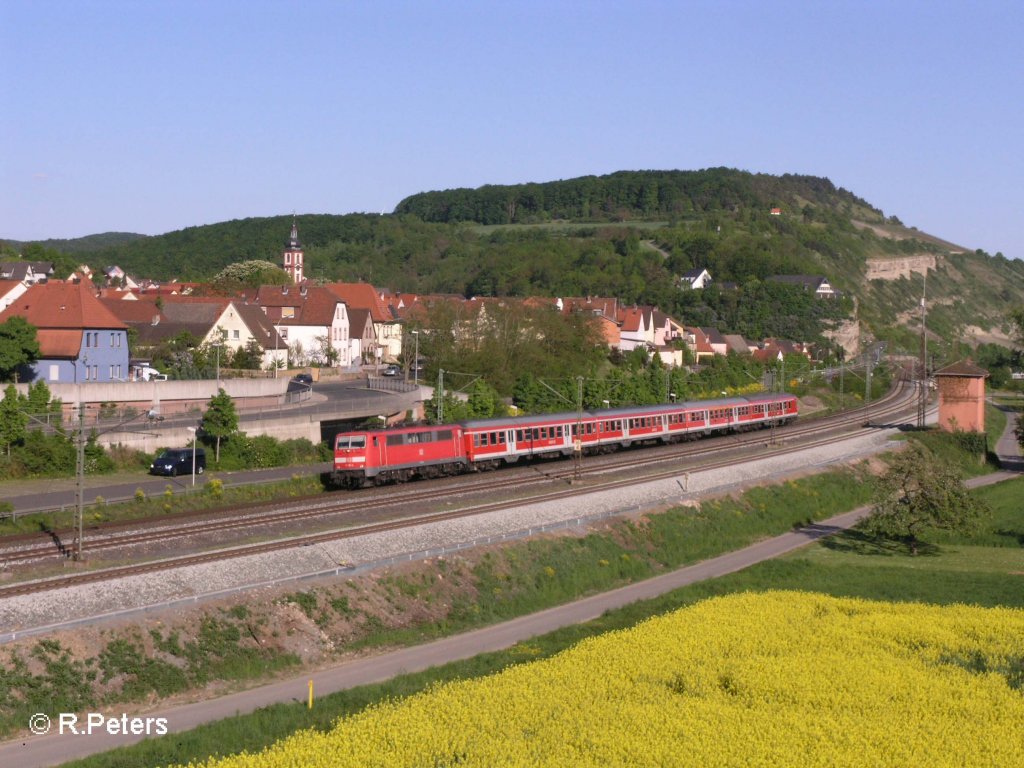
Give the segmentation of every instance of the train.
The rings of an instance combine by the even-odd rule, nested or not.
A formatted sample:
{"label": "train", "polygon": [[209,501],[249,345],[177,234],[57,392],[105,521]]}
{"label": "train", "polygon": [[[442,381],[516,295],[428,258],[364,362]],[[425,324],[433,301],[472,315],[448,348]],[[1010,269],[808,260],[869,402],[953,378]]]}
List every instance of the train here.
{"label": "train", "polygon": [[608,452],[640,444],[676,442],[719,433],[735,432],[791,423],[798,417],[798,398],[788,393],[765,393],[753,395],[655,405],[472,420],[440,425],[418,425],[337,433],[334,444],[334,465],[330,480],[335,487],[354,488],[454,475],[490,469],[532,459]]}

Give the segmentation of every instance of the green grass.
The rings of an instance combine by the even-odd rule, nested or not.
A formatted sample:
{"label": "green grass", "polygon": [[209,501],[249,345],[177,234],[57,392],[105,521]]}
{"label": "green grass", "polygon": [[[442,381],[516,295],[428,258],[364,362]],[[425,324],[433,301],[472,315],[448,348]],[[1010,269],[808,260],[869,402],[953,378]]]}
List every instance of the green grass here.
{"label": "green grass", "polygon": [[319,699],[311,712],[300,704],[277,705],[177,734],[69,764],[78,768],[114,768],[182,762],[247,750],[258,750],[301,728],[328,729],[337,718],[350,715],[380,701],[405,697],[439,683],[487,675],[512,665],[548,657],[594,635],[631,626],[650,617],[693,604],[701,600],[740,591],[787,589],[821,592],[837,596],[942,604],[969,603],[987,607],[1002,606],[1024,609],[1024,537],[1015,540],[1003,531],[1024,531],[1024,478],[977,490],[994,511],[974,537],[951,535],[929,553],[915,557],[868,543],[853,531],[724,577],[700,583],[608,613],[595,620],[531,639],[502,652],[486,654],[378,684],[340,692]]}
{"label": "green grass", "polygon": [[[99,496],[94,496],[87,502],[83,512],[86,525],[115,521],[126,521],[164,516],[173,513],[216,509],[236,505],[276,501],[303,496],[309,496],[325,492],[319,478],[296,474],[292,479],[273,483],[226,487],[218,478],[210,478],[193,490],[168,483],[162,493],[141,494],[131,501],[107,503]],[[0,519],[0,536],[61,530],[73,527],[75,510],[71,509],[18,515],[17,519],[7,518]]]}

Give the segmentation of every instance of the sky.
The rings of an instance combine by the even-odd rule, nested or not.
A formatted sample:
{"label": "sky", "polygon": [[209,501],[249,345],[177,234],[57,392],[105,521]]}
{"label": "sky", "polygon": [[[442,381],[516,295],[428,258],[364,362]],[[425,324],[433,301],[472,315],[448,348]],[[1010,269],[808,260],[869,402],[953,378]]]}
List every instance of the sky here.
{"label": "sky", "polygon": [[469,2],[193,0],[0,0],[0,239],[70,238],[110,231],[155,234],[238,218],[301,213],[390,212],[406,196],[428,190],[554,180],[626,170],[728,167],[773,174],[800,173],[826,177],[907,224],[972,249],[1024,259],[1024,4],[1017,0],[843,1],[569,1]]}

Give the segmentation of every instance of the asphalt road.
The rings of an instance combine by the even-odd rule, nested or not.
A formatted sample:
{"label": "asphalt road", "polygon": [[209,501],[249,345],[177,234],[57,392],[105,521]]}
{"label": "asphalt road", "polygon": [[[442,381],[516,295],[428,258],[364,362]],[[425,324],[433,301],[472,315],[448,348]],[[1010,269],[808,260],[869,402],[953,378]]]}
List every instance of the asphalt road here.
{"label": "asphalt road", "polygon": [[[293,418],[319,418],[334,405],[342,404],[347,411],[371,410],[383,399],[392,398],[392,393],[366,389],[365,380],[313,384],[313,399],[273,410],[277,414]],[[73,508],[76,504],[76,480],[72,477],[39,480],[9,481],[0,484],[0,499],[11,503],[16,514],[20,515],[38,511]],[[130,500],[140,487],[148,496],[162,493],[169,484],[178,492],[188,490],[193,484],[192,474],[175,477],[165,477],[136,473],[122,473],[116,477],[89,475],[84,478],[84,502],[88,507],[99,495],[108,502]],[[297,473],[314,475],[331,470],[330,463],[267,469],[211,473],[196,477],[196,485],[201,486],[211,477],[217,477],[228,487],[287,480]],[[180,416],[176,419],[194,424],[196,416]],[[290,382],[288,391],[302,389],[306,386]],[[253,415],[243,412],[241,428],[245,430],[245,418]],[[171,424],[174,420],[168,419],[161,424]]]}

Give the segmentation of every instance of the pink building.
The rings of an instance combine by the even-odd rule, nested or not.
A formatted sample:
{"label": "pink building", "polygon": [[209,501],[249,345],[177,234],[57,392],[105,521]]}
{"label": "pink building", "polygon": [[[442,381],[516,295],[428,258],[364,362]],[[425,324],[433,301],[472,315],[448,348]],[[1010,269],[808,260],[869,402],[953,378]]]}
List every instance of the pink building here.
{"label": "pink building", "polygon": [[989,375],[987,371],[965,361],[960,361],[935,372],[939,395],[939,427],[946,431],[985,432],[984,408],[985,390],[984,380]]}

